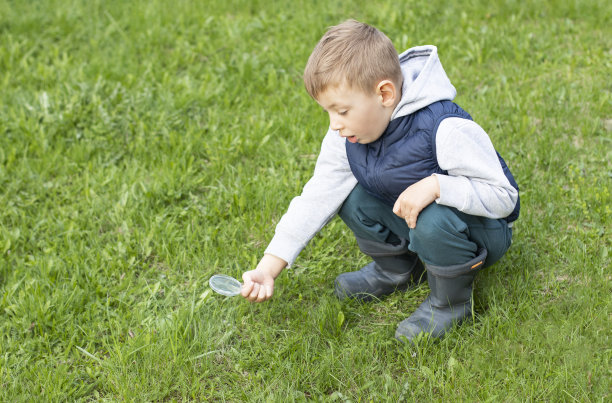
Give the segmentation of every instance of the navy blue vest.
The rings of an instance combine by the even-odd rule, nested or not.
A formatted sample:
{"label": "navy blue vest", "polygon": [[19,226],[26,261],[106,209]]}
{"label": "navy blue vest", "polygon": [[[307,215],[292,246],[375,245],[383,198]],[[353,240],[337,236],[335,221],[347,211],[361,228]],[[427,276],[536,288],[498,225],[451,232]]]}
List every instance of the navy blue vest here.
{"label": "navy blue vest", "polygon": [[[437,163],[436,150],[436,135],[439,124],[446,118],[457,117],[472,120],[470,115],[453,102],[449,101],[439,101],[408,115],[392,120],[380,138],[372,143],[364,144],[346,142],[346,149],[349,163],[354,176],[367,192],[383,201],[392,207],[400,194],[409,186],[434,173],[447,174]],[[518,190],[518,186],[515,180],[502,157],[497,153],[502,168],[511,185]],[[509,222],[515,221],[519,217],[520,201],[517,201],[514,211],[505,219]]]}

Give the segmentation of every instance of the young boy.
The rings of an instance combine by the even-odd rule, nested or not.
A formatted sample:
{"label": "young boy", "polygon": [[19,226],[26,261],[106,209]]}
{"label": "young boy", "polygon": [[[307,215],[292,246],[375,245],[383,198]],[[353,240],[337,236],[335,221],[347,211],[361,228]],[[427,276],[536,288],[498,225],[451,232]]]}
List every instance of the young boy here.
{"label": "young boy", "polygon": [[420,282],[425,268],[431,293],[412,315],[398,325],[395,338],[411,340],[422,332],[440,338],[455,324],[472,315],[472,285],[476,273],[500,259],[511,244],[512,222],[518,218],[519,208],[518,186],[503,160],[495,150],[487,134],[467,113],[451,101],[456,93],[441,65],[434,46],[414,47],[398,55],[390,40],[377,29],[352,19],[328,30],[312,52],[304,72],[304,82],[309,93],[329,115],[330,122],[313,175],[277,225],[275,234],[256,269],[244,273],[242,295],[250,301],[261,302],[272,297],[274,280],[286,266],[290,265],[314,235],[337,213],[354,233],[361,250],[374,260],[360,270],[339,275],[335,282],[335,293],[340,298],[369,299],[386,295]]}

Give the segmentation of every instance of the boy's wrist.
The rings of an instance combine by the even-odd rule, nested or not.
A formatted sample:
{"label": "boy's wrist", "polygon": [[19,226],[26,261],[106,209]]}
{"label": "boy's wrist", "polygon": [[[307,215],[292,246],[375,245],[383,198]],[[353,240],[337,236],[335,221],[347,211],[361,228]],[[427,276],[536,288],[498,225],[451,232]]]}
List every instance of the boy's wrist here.
{"label": "boy's wrist", "polygon": [[286,261],[276,256],[269,254],[264,254],[264,255],[259,264],[258,263],[258,268],[271,276],[275,279],[282,271],[287,265]]}
{"label": "boy's wrist", "polygon": [[440,186],[437,174],[433,174],[431,175],[432,181],[432,187],[435,198],[436,199],[440,198]]}

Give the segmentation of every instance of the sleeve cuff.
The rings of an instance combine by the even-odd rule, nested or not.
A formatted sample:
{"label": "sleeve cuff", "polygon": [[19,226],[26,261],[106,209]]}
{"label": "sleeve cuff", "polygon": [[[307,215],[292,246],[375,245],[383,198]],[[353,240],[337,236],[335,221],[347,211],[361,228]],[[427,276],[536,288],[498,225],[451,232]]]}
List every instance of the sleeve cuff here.
{"label": "sleeve cuff", "polygon": [[299,254],[305,246],[301,241],[292,238],[284,234],[276,233],[266,249],[264,253],[276,256],[284,260],[288,263],[287,267],[290,268],[293,264]]}

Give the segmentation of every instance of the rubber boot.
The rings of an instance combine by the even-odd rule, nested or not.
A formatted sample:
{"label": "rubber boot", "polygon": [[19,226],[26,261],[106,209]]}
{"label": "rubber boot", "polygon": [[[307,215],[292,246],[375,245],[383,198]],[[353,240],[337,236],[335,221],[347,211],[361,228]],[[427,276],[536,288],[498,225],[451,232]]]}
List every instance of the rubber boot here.
{"label": "rubber boot", "polygon": [[430,294],[411,316],[399,323],[395,335],[398,340],[403,341],[405,337],[410,342],[419,334],[426,333],[435,338],[440,338],[455,325],[472,316],[472,286],[476,273],[483,268],[487,253],[486,249],[478,250],[478,256],[465,264],[445,267],[426,265],[428,282],[431,290]]}
{"label": "rubber boot", "polygon": [[373,261],[357,271],[340,274],[335,281],[335,294],[339,299],[352,298],[363,301],[367,301],[390,294],[397,290],[406,290],[409,286],[420,283],[424,278],[424,267],[416,254],[408,250],[406,240],[402,239],[400,245],[395,245],[357,238],[358,246],[362,252],[372,257]]}

